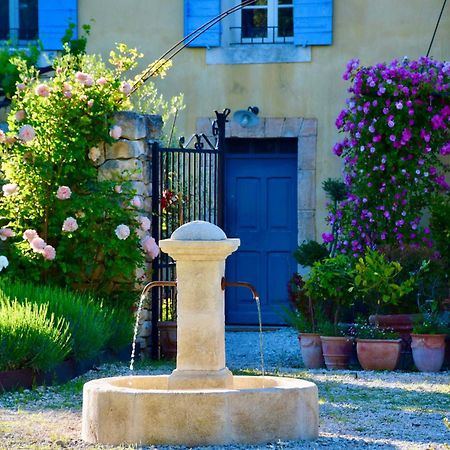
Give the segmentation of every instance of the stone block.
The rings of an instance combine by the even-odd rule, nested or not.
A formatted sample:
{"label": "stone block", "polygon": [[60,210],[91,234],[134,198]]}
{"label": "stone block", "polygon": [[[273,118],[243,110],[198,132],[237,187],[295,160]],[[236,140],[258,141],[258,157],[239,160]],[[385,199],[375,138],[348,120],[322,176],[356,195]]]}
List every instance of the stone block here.
{"label": "stone block", "polygon": [[311,210],[315,209],[315,170],[300,170],[298,174],[298,210]]}
{"label": "stone block", "polygon": [[163,123],[162,117],[158,115],[147,115],[146,114],[145,119],[146,117],[147,139],[160,140],[162,135],[162,131]]}
{"label": "stone block", "polygon": [[127,111],[123,111],[115,114],[114,117],[114,124],[120,126],[122,129],[122,138],[132,140],[136,140],[145,138],[147,133],[146,121],[144,116],[135,112]]}
{"label": "stone block", "polygon": [[282,132],[282,137],[296,137],[300,135],[301,125],[302,127],[303,119],[301,118],[287,118],[284,120]]}
{"label": "stone block", "polygon": [[245,128],[239,125],[238,123],[233,120],[232,119],[229,123],[230,137],[232,137],[243,138],[248,137],[248,128]]}
{"label": "stone block", "polygon": [[317,119],[304,119],[303,122],[300,133],[300,136],[317,136]]}
{"label": "stone block", "polygon": [[106,149],[106,160],[115,159],[124,159],[137,158],[145,154],[146,148],[145,142],[142,140],[136,141],[132,141],[121,139],[112,145],[108,145]]}
{"label": "stone block", "polygon": [[143,181],[132,181],[131,183],[131,187],[134,191],[135,189],[136,195],[138,195],[144,197],[148,195],[147,188],[148,190],[148,185],[145,185]]}
{"label": "stone block", "polygon": [[[143,321],[143,322],[147,322],[151,320],[151,313],[149,309],[143,308],[141,311],[141,312],[140,316]],[[151,326],[151,322],[149,322],[150,324],[150,328]]]}
{"label": "stone block", "polygon": [[248,129],[248,133],[249,137],[259,138],[263,137],[265,132],[266,126],[266,118],[260,117],[257,125]]}
{"label": "stone block", "polygon": [[152,197],[150,196],[148,196],[144,198],[144,208],[143,206],[144,211],[149,212],[153,211],[152,210]]}
{"label": "stone block", "polygon": [[281,136],[282,136],[282,134],[284,119],[282,118],[269,118],[271,119],[266,119],[265,124],[264,137],[269,138],[277,138]]}
{"label": "stone block", "polygon": [[307,137],[298,137],[298,145],[299,149],[298,154],[298,164],[299,170],[314,170],[316,167],[316,148],[317,140],[316,136],[311,136]]}
{"label": "stone block", "polygon": [[314,239],[316,238],[315,233],[315,212],[312,210],[299,210],[297,215],[298,219],[298,243],[300,244],[304,241]]}
{"label": "stone block", "polygon": [[141,326],[139,332],[139,336],[140,338],[144,338],[149,336],[151,335],[152,325],[150,321],[144,321]]}
{"label": "stone block", "polygon": [[128,159],[126,160],[107,160],[103,165],[99,167],[98,173],[98,177],[100,181],[107,180],[112,180],[119,175],[126,175],[128,179],[133,180],[142,180],[143,167],[142,162],[136,159]]}

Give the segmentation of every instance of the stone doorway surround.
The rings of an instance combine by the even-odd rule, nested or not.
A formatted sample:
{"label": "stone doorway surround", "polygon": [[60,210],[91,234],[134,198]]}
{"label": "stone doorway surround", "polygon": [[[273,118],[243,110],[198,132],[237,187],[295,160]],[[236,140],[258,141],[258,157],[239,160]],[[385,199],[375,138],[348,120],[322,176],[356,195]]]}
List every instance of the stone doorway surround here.
{"label": "stone doorway surround", "polygon": [[[315,220],[316,200],[315,196],[316,182],[317,123],[317,119],[311,118],[269,118],[259,117],[260,121],[256,127],[244,128],[231,119],[226,125],[226,138],[297,138],[298,145],[297,162],[297,211],[298,243],[311,239],[315,239]],[[197,118],[196,133],[203,133],[211,139],[211,124],[214,118]]]}

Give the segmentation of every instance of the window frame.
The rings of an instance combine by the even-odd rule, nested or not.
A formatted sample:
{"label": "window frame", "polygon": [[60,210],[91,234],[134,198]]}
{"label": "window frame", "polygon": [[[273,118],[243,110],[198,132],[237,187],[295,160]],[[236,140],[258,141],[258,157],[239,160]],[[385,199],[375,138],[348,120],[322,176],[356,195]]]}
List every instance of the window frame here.
{"label": "window frame", "polygon": [[[267,5],[251,5],[244,7],[236,17],[235,23],[238,23],[238,26],[230,27],[239,31],[238,33],[231,31],[233,42],[244,44],[276,44],[280,43],[285,44],[289,44],[294,42],[294,29],[292,29],[292,36],[280,36],[278,23],[279,17],[279,9],[291,9],[292,15],[292,21],[294,16],[294,2],[291,0],[291,4],[279,4],[279,0],[267,0]],[[266,10],[267,14],[266,37],[242,37],[243,25],[242,15],[244,10]],[[271,30],[276,30],[276,33],[271,32]]]}
{"label": "window frame", "polygon": [[13,45],[17,45],[19,47],[25,47],[28,43],[32,42],[36,42],[39,38],[39,7],[37,2],[35,22],[36,20],[36,35],[34,38],[26,39],[20,39],[20,0],[7,0],[8,4],[8,10],[9,14],[8,23],[8,33],[9,37],[6,39],[0,39],[0,42],[9,42]]}

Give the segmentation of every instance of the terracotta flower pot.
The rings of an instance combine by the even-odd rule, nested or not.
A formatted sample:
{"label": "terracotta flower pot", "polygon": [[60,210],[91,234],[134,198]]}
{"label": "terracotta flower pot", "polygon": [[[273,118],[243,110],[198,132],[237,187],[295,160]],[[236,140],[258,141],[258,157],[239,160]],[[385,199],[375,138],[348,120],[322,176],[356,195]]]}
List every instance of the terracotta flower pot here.
{"label": "terracotta flower pot", "polygon": [[418,370],[422,372],[437,372],[441,370],[444,361],[445,351],[445,341],[446,335],[442,334],[431,335],[421,334],[411,334],[412,341],[411,344],[413,359]]}
{"label": "terracotta flower pot", "polygon": [[383,329],[390,329],[398,333],[402,340],[401,347],[400,360],[398,365],[398,369],[409,370],[413,368],[412,356],[410,342],[411,344],[411,334],[415,320],[420,317],[420,314],[394,314],[390,315],[371,315],[368,322],[372,325],[376,325]]}
{"label": "terracotta flower pot", "polygon": [[298,337],[300,343],[301,351],[303,362],[306,368],[313,369],[321,368],[325,366],[322,350],[320,335],[316,333],[300,333]]}
{"label": "terracotta flower pot", "polygon": [[324,358],[325,364],[328,369],[347,369],[351,358],[353,347],[353,342],[352,338],[346,337],[339,337],[321,336],[322,349]]}
{"label": "terracotta flower pot", "polygon": [[359,362],[364,370],[395,370],[399,362],[401,349],[401,339],[394,340],[380,339],[357,339],[357,354]]}
{"label": "terracotta flower pot", "polygon": [[176,359],[177,351],[177,321],[163,321],[158,323],[160,350],[161,357],[167,359]]}

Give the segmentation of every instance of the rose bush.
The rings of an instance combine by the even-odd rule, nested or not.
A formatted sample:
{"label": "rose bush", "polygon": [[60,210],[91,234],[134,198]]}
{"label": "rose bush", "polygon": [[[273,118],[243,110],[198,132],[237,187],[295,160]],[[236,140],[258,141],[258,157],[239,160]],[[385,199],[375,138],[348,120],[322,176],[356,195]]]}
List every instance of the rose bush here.
{"label": "rose bush", "polygon": [[445,179],[445,174],[448,169],[444,157],[450,153],[449,123],[450,119],[450,106],[448,94],[450,87],[450,64],[423,57],[415,61],[404,60],[362,68],[357,60],[350,61],[343,78],[353,83],[349,89],[351,96],[347,101],[347,107],[337,116],[336,127],[347,136],[335,145],[333,153],[344,159],[344,176],[348,191],[348,197],[336,207],[331,206],[328,221],[337,232],[336,243],[338,251],[359,256],[367,246],[386,244],[425,246],[433,247],[433,238],[429,227],[424,224],[423,217],[428,206],[433,203],[435,198],[446,194],[450,188]]}
{"label": "rose bush", "polygon": [[27,67],[23,61],[16,60],[21,78],[14,97],[8,121],[9,132],[0,136],[0,148],[2,152],[2,170],[8,183],[3,186],[3,195],[0,199],[1,214],[8,219],[7,225],[15,234],[8,249],[9,271],[14,277],[41,282],[51,282],[79,289],[90,289],[109,298],[113,296],[123,297],[134,283],[136,269],[143,267],[145,251],[153,256],[158,252],[147,242],[150,237],[148,223],[142,219],[142,203],[137,201],[136,192],[124,180],[98,181],[94,150],[102,143],[111,143],[121,135],[121,128],[113,123],[114,112],[130,107],[127,95],[131,81],[124,78],[127,71],[135,67],[137,59],[142,55],[120,43],[117,52],[111,52],[110,68],[97,56],[67,54],[56,60],[54,77],[39,81],[36,69]]}

